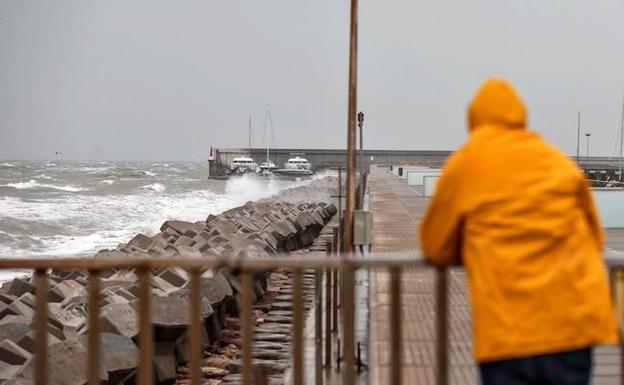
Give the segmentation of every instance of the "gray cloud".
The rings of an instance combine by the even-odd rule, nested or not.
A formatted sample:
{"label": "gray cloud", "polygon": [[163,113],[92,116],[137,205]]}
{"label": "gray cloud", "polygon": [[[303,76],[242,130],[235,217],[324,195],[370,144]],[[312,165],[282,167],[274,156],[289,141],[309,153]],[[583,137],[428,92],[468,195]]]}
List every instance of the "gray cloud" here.
{"label": "gray cloud", "polygon": [[[254,144],[259,145],[265,108],[270,103],[275,124],[275,147],[343,147],[345,142],[348,29],[348,1],[313,0],[217,1],[116,0],[106,1],[84,0],[0,0],[0,158],[47,158],[60,149],[69,158],[146,159],[204,159],[209,146],[246,146],[248,114],[254,118]],[[592,131],[591,154],[613,155],[624,88],[624,31],[621,27],[624,4],[616,0],[557,0],[391,1],[361,0],[360,43],[360,108],[366,111],[366,145],[374,148],[455,149],[465,138],[465,106],[482,79],[493,74],[513,80],[529,107],[531,127],[568,153],[576,152],[576,111],[582,111],[584,130]]]}

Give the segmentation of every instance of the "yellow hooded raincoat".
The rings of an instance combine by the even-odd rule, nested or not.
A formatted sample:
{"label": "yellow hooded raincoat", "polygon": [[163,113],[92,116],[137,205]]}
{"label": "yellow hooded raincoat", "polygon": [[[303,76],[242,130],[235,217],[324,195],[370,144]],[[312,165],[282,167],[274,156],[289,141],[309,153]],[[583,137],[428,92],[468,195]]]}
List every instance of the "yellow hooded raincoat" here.
{"label": "yellow hooded raincoat", "polygon": [[470,136],[466,144],[448,160],[420,228],[422,248],[428,260],[437,265],[464,264],[468,274],[473,318],[475,360],[481,362],[568,350],[597,344],[617,342],[615,320],[610,299],[606,269],[602,258],[603,234],[588,185],[582,173],[570,159],[548,144],[537,134],[526,129],[526,109],[510,84],[502,80],[492,79],[485,82],[470,105],[468,117]]}

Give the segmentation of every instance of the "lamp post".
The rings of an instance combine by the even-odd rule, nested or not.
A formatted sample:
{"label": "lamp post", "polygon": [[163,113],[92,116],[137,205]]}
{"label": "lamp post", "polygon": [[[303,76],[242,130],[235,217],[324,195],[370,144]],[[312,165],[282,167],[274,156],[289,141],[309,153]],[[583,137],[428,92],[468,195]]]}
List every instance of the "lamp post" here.
{"label": "lamp post", "polygon": [[585,133],[586,139],[586,159],[588,163],[589,161],[589,141],[590,137],[592,134],[588,132]]}
{"label": "lamp post", "polygon": [[[347,192],[346,201],[346,210],[344,220],[344,236],[343,251],[350,252],[353,250],[353,221],[356,199],[355,193],[356,151],[357,87],[357,74],[358,20],[358,0],[351,0],[350,19],[349,72],[348,92],[347,147],[347,175],[346,188]],[[349,350],[345,345],[345,351],[352,351],[353,349]],[[351,375],[346,376],[351,380]],[[350,357],[348,354],[345,359]],[[347,368],[350,364],[347,362]]]}

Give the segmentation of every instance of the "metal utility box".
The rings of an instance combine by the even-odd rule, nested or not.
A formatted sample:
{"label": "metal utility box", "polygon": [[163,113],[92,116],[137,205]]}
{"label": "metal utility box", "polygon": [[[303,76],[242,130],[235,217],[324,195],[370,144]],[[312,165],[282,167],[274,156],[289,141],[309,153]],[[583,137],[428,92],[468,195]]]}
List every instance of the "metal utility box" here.
{"label": "metal utility box", "polygon": [[600,217],[603,228],[624,228],[624,191],[621,189],[595,188],[592,191],[593,198]]}
{"label": "metal utility box", "polygon": [[435,189],[439,176],[437,175],[425,175],[423,176],[424,184],[424,196],[427,197],[433,197],[435,193]]}
{"label": "metal utility box", "polygon": [[354,214],[353,233],[354,231],[353,242],[354,245],[368,245],[372,244],[372,238],[373,216],[372,212],[363,210],[355,210]]}
{"label": "metal utility box", "polygon": [[411,170],[407,172],[407,185],[414,186],[422,186],[424,183],[424,176],[437,176],[441,175],[441,170],[437,169],[421,169],[419,170]]}

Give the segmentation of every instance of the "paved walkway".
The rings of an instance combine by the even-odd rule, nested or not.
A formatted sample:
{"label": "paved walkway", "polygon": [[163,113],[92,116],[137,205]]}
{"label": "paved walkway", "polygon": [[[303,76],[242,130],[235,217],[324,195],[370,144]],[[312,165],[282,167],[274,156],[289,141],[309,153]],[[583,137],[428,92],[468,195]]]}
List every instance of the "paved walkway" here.
{"label": "paved walkway", "polygon": [[[434,321],[435,307],[433,292],[434,279],[433,272],[427,269],[411,269],[405,271],[402,278],[403,384],[434,384],[435,344],[435,325]],[[370,208],[374,213],[374,252],[398,252],[420,249],[415,227],[423,214],[427,203],[421,188],[409,186],[383,169],[372,167],[370,181]],[[449,274],[450,290],[450,344],[451,384],[478,384],[478,372],[472,359],[470,307],[466,297],[466,280],[463,270],[454,270]],[[389,289],[387,272],[371,272],[370,304],[370,372],[371,384],[389,384],[389,360],[391,347],[389,343]],[[619,384],[619,350],[615,347],[596,348],[593,385]],[[616,249],[624,249],[624,231],[608,231],[609,247]]]}

